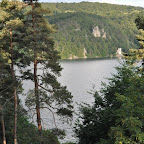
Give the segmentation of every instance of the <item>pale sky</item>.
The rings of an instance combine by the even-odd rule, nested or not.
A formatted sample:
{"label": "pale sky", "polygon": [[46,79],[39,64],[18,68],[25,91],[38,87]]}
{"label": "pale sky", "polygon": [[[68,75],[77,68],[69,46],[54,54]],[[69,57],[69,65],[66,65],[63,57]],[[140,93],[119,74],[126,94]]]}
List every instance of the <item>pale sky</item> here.
{"label": "pale sky", "polygon": [[83,1],[96,2],[106,3],[117,4],[128,5],[137,6],[144,7],[144,0],[39,0],[42,2],[65,2],[69,3],[74,2],[79,2]]}

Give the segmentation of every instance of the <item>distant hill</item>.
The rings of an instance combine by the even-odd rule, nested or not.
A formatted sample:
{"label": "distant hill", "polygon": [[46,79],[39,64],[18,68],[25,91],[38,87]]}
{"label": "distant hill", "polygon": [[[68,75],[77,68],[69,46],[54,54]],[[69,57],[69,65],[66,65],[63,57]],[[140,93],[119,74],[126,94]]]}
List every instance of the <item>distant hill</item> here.
{"label": "distant hill", "polygon": [[126,52],[131,48],[139,48],[138,43],[135,37],[138,31],[135,25],[135,19],[140,12],[144,10],[143,8],[137,7],[117,5],[108,4],[102,3],[97,3],[83,2],[79,3],[43,3],[42,6],[49,9],[53,11],[53,16],[47,16],[49,23],[58,25],[58,31],[54,37],[56,41],[56,46],[55,44],[56,49],[60,52],[62,59],[67,59],[89,57],[89,58],[96,57],[102,57],[115,56],[117,48],[122,48],[123,51]]}

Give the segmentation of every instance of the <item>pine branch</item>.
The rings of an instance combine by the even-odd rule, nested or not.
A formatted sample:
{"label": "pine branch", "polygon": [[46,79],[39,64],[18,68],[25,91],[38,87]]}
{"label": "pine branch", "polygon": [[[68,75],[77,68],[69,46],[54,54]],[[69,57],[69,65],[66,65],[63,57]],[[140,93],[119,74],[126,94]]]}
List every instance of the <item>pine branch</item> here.
{"label": "pine branch", "polygon": [[46,107],[41,107],[39,107],[44,109],[45,108],[47,109],[52,113],[54,122],[56,128],[58,128],[56,124],[55,116],[54,113],[50,108]]}
{"label": "pine branch", "polygon": [[5,89],[1,91],[0,92],[1,93],[2,93],[7,90],[11,87],[12,87],[13,83]]}
{"label": "pine branch", "polygon": [[38,85],[39,87],[48,92],[53,93],[53,91],[51,90],[49,90],[40,85]]}

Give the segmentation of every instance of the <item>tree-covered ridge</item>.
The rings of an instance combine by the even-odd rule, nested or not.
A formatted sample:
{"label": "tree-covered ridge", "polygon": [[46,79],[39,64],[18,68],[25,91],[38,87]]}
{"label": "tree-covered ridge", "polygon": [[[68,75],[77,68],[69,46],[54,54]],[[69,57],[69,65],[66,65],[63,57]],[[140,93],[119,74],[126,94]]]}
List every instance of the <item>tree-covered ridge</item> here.
{"label": "tree-covered ridge", "polygon": [[124,14],[132,13],[134,12],[143,10],[143,8],[130,6],[119,5],[115,5],[103,3],[94,2],[96,3],[86,2],[82,2],[80,3],[43,3],[42,6],[46,8],[48,7],[49,8],[52,10],[54,10],[52,11],[56,13],[77,12],[83,12],[97,14],[103,16],[112,14],[110,15],[114,16],[113,15],[118,13],[123,15]]}
{"label": "tree-covered ridge", "polygon": [[[127,35],[126,37],[123,30],[121,27],[119,28],[113,23],[106,18],[92,14],[82,13],[71,13],[67,14],[63,14],[62,17],[58,17],[62,14],[57,15],[54,17],[54,21],[52,21],[53,19],[51,18],[50,22],[54,22],[57,24],[59,28],[59,32],[55,36],[58,42],[57,43],[56,47],[60,50],[62,58],[68,58],[70,53],[71,54],[79,57],[83,57],[83,49],[85,48],[87,52],[87,56],[90,57],[97,57],[115,55],[116,50],[118,47],[122,47],[126,50],[128,50],[128,41]],[[100,31],[101,35],[100,37],[94,37],[93,32],[93,31],[96,26],[98,26]],[[104,33],[105,31],[106,33],[106,38],[103,37]],[[136,47],[133,43],[131,47]],[[64,19],[61,22],[60,19]]]}
{"label": "tree-covered ridge", "polygon": [[[48,17],[49,22],[58,26],[58,33],[55,34],[56,43],[55,48],[60,52],[62,59],[69,58],[77,58],[88,57],[115,56],[117,48],[121,47],[124,52],[128,52],[129,48],[138,48],[138,44],[135,36],[138,32],[134,22],[136,17],[144,8],[137,7],[117,5],[107,4],[103,3],[97,3],[83,2],[81,3],[43,3],[42,6],[49,9],[53,11],[53,15]],[[100,37],[94,37],[93,31],[97,26],[100,32]],[[86,52],[84,55],[84,50]]]}

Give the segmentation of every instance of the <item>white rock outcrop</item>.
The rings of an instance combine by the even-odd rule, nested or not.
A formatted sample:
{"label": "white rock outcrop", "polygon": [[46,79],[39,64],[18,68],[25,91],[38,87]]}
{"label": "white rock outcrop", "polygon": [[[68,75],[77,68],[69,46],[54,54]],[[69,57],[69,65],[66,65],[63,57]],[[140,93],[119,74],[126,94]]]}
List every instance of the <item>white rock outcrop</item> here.
{"label": "white rock outcrop", "polygon": [[93,33],[94,37],[98,37],[107,38],[107,34],[104,29],[100,29],[99,26],[97,26],[93,28]]}
{"label": "white rock outcrop", "polygon": [[99,27],[97,26],[93,28],[93,33],[94,37],[101,37],[101,33]]}
{"label": "white rock outcrop", "polygon": [[84,47],[83,58],[87,58],[86,53],[87,55],[87,52],[85,48]]}

